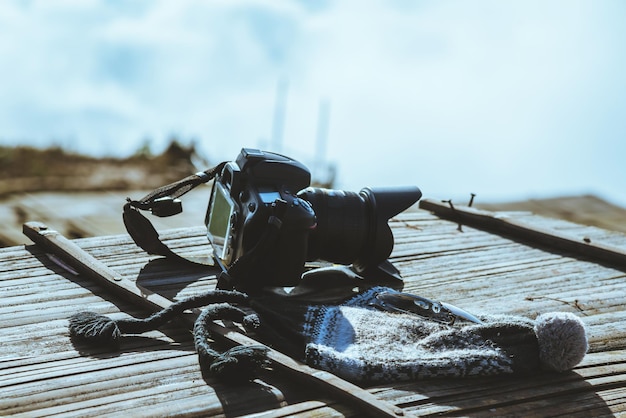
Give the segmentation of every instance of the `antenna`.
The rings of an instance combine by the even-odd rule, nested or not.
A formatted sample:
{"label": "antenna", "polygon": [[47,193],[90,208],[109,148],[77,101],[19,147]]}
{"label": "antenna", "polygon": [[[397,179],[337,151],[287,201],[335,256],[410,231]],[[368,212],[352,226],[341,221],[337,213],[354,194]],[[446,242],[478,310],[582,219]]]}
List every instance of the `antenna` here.
{"label": "antenna", "polygon": [[276,91],[274,115],[271,140],[271,150],[278,153],[282,152],[282,147],[284,126],[285,122],[286,106],[288,87],[288,79],[284,77],[278,81]]}
{"label": "antenna", "polygon": [[331,165],[326,162],[326,154],[329,128],[330,110],[330,102],[327,98],[320,101],[318,112],[318,118],[316,144],[314,166],[318,179],[324,179],[323,182],[331,184],[333,175]]}
{"label": "antenna", "polygon": [[324,163],[326,156],[326,150],[329,128],[330,106],[329,100],[325,99],[320,101],[318,113],[318,120],[317,131],[315,160],[317,165],[321,165]]}

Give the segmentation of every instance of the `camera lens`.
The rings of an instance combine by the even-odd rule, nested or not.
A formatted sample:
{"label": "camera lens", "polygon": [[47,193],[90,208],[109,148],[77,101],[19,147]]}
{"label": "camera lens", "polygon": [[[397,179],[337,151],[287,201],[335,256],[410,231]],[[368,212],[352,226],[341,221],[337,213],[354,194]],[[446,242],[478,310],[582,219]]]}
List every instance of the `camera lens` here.
{"label": "camera lens", "polygon": [[369,214],[369,209],[365,200],[362,196],[354,192],[316,188],[307,188],[300,192],[298,196],[310,203],[316,215],[317,226],[309,236],[307,260],[321,259],[342,264],[350,264],[362,251],[367,242]]}
{"label": "camera lens", "polygon": [[317,226],[309,236],[307,260],[321,259],[340,264],[377,265],[389,257],[393,247],[393,236],[388,224],[388,219],[414,204],[421,196],[421,192],[417,187],[395,188],[364,188],[358,193],[339,190],[333,190],[310,187],[301,191],[298,196],[310,203],[316,215]]}

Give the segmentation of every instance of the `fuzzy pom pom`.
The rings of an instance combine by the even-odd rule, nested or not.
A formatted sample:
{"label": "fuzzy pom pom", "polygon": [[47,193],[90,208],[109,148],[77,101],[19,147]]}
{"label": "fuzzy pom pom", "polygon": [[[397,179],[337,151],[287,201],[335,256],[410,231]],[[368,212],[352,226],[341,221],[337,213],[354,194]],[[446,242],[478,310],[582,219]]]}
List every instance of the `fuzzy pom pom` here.
{"label": "fuzzy pom pom", "polygon": [[563,371],[570,370],[582,360],[588,349],[588,342],[584,325],[582,321],[574,314],[565,312],[555,312],[543,314],[537,317],[534,326],[534,330],[538,340],[539,348],[539,357],[542,364],[546,369],[558,371]]}
{"label": "fuzzy pom pom", "polygon": [[86,342],[92,345],[99,345],[103,344],[115,346],[119,345],[119,340],[121,332],[116,322],[108,317],[92,312],[78,312],[69,319],[69,330],[72,337]]}

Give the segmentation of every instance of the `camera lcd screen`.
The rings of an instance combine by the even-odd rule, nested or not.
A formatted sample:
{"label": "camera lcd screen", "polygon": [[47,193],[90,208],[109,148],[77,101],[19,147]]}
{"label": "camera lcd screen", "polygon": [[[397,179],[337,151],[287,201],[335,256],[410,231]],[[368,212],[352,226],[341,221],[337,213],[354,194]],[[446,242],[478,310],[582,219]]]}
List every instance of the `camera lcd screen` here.
{"label": "camera lcd screen", "polygon": [[266,191],[260,188],[259,191],[259,195],[261,199],[261,201],[265,204],[271,204],[275,202],[276,200],[281,199],[281,196],[279,192],[274,190]]}
{"label": "camera lcd screen", "polygon": [[228,264],[230,260],[229,246],[227,242],[230,232],[231,225],[230,220],[235,208],[234,203],[221,183],[216,182],[214,186],[207,226],[210,240],[213,245],[218,257]]}

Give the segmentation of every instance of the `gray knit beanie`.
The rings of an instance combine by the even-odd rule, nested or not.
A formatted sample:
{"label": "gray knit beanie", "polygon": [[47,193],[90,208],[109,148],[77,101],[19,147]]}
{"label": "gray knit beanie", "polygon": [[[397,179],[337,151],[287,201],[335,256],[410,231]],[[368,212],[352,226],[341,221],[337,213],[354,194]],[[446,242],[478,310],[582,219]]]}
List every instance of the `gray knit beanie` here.
{"label": "gray knit beanie", "polygon": [[[116,320],[91,312],[78,312],[69,319],[69,330],[73,340],[100,347],[104,345],[118,346],[124,335],[141,333],[155,329],[192,307],[207,306],[194,325],[194,338],[202,371],[229,381],[246,381],[254,378],[258,369],[266,367],[266,348],[262,346],[235,347],[224,353],[217,352],[210,344],[211,336],[208,324],[217,319],[226,319],[256,328],[265,338],[266,344],[275,346],[294,357],[300,358],[313,367],[328,371],[355,383],[380,383],[439,377],[458,377],[529,373],[541,370],[564,371],[572,368],[582,360],[588,348],[583,322],[571,313],[552,313],[541,315],[534,320],[522,317],[499,315],[465,316],[479,323],[469,323],[446,321],[436,322],[418,315],[379,310],[375,306],[382,296],[406,295],[386,287],[372,287],[342,302],[313,303],[311,298],[299,299],[282,296],[252,297],[239,292],[215,290],[179,301],[145,319],[125,318]],[[248,315],[233,304],[251,306],[257,314]],[[446,305],[435,303],[437,310]]]}
{"label": "gray knit beanie", "polygon": [[319,305],[306,307],[300,323],[299,335],[304,344],[304,360],[313,367],[328,371],[348,380],[361,383],[379,383],[439,377],[459,377],[497,375],[516,373],[530,373],[542,370],[564,371],[572,368],[582,360],[588,348],[584,325],[574,314],[561,312],[544,314],[533,320],[524,317],[502,315],[480,316],[482,323],[478,324],[458,321],[456,325],[441,324],[415,315],[382,311],[371,307],[378,293],[395,291],[384,287],[374,287],[359,294],[340,305]]}

